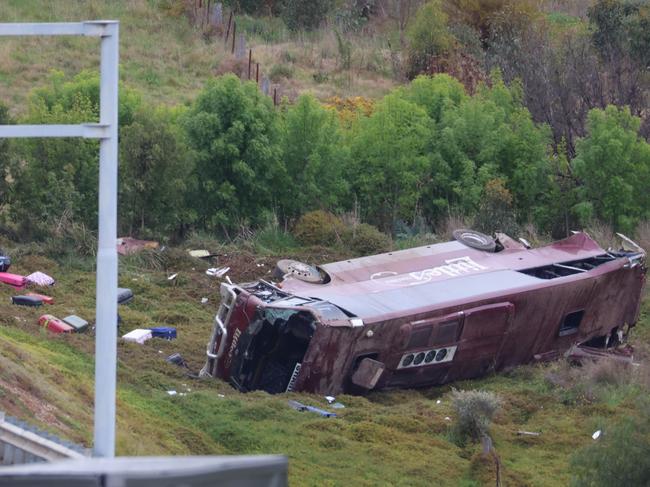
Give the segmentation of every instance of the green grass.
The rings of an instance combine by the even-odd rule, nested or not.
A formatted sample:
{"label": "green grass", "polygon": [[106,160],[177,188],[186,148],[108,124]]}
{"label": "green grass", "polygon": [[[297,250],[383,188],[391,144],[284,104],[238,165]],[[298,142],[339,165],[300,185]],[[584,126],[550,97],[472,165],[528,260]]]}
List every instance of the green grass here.
{"label": "green grass", "polygon": [[[0,18],[2,22],[53,22],[91,20],[103,18],[120,20],[120,77],[127,85],[140,91],[147,101],[163,104],[183,103],[193,99],[225,54],[222,42],[213,39],[206,41],[198,30],[191,27],[184,17],[171,17],[155,5],[159,2],[143,0],[116,0],[108,2],[97,0],[55,0],[44,2],[33,0],[3,0],[0,4]],[[17,113],[24,110],[25,100],[31,89],[43,85],[51,69],[59,69],[70,77],[84,69],[99,69],[99,40],[92,38],[68,37],[0,38],[0,100],[10,104]]]}
{"label": "green grass", "polygon": [[[376,392],[365,397],[343,396],[336,398],[345,405],[337,418],[325,419],[311,413],[294,411],[287,404],[288,398],[326,408],[323,397],[308,394],[270,395],[260,392],[241,394],[220,381],[209,379],[195,380],[185,376],[182,369],[166,363],[164,357],[179,351],[195,373],[201,367],[218,297],[218,282],[203,272],[210,265],[231,265],[233,280],[249,280],[267,273],[281,253],[252,253],[235,246],[224,246],[206,236],[195,236],[192,241],[221,254],[211,263],[186,257],[183,250],[173,249],[160,268],[152,269],[147,260],[134,257],[121,259],[120,285],[132,288],[137,296],[131,305],[119,307],[124,321],[122,333],[138,327],[169,325],[178,327],[178,339],[170,342],[154,338],[142,346],[119,341],[117,453],[121,455],[281,453],[289,456],[291,485],[429,485],[470,486],[494,484],[494,466],[480,454],[480,445],[469,443],[462,447],[455,445],[451,431],[454,416],[449,395],[450,386],[423,389]],[[43,255],[13,248],[17,257],[13,271],[23,273],[39,270],[51,273],[58,282],[49,292],[58,300],[52,307],[32,309],[7,304],[15,291],[6,286],[0,288],[0,409],[87,446],[91,445],[94,362],[94,332],[63,336],[50,335],[35,324],[43,311],[62,316],[73,313],[94,321],[94,275],[84,262],[63,258],[57,263]],[[648,392],[636,385],[603,386],[595,401],[564,400],[571,395],[546,381],[549,372],[558,371],[563,365],[556,364],[527,366],[479,380],[453,384],[458,389],[478,388],[493,391],[503,398],[503,408],[496,416],[491,433],[502,464],[503,485],[557,486],[569,483],[569,460],[575,451],[593,441],[590,434],[622,415],[635,414],[637,397]],[[301,249],[281,235],[270,234],[266,246],[288,246],[290,256],[319,263],[345,256],[324,248]],[[646,301],[637,335],[637,343],[648,338]],[[542,432],[539,437],[517,437],[517,430]],[[186,395],[169,396],[166,391],[173,389]],[[173,271],[179,273],[175,281],[166,280]],[[201,297],[209,297],[208,306],[200,303]]]}
{"label": "green grass", "polygon": [[[0,22],[56,22],[101,19],[115,19],[120,21],[120,78],[124,85],[140,92],[146,102],[168,105],[183,104],[192,101],[208,79],[229,69],[232,64],[230,51],[218,34],[205,35],[201,28],[192,26],[184,14],[163,9],[164,2],[153,0],[51,0],[47,2],[36,0],[3,0],[0,4]],[[281,20],[238,16],[238,32],[246,32],[248,48],[253,48],[253,61],[260,63],[261,76],[271,76],[278,80],[279,96],[293,99],[302,92],[309,91],[323,99],[333,96],[381,96],[395,85],[382,41],[375,36],[361,36],[353,42],[360,47],[353,61],[352,72],[339,73],[337,55],[334,36],[328,29],[308,35],[289,35]],[[99,70],[99,41],[94,38],[68,37],[30,37],[26,38],[0,38],[0,101],[9,105],[14,115],[24,114],[30,90],[47,84],[48,74],[53,70],[62,71],[69,79],[84,69]],[[325,79],[314,80],[314,74],[329,73]],[[284,66],[285,72],[278,76],[277,70]],[[293,76],[286,76],[291,69]]]}

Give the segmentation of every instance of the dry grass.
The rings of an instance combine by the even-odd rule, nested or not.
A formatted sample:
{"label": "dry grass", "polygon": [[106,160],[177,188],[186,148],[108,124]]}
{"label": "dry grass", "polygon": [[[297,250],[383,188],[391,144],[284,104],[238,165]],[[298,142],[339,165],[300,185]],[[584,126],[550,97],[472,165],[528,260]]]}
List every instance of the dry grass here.
{"label": "dry grass", "polygon": [[585,230],[600,246],[606,249],[609,248],[617,248],[619,244],[618,240],[614,233],[613,229],[607,224],[599,222],[593,222]]}
{"label": "dry grass", "polygon": [[[192,28],[184,18],[169,17],[145,0],[86,1],[54,0],[46,2],[9,0],[0,3],[0,16],[5,22],[32,21],[74,21],[103,18],[120,20],[120,57],[121,79],[129,86],[134,87],[143,93],[144,98],[157,103],[174,104],[191,100],[211,75],[214,68],[225,55],[222,43],[215,40],[206,41],[198,30]],[[99,61],[99,44],[96,39],[70,37],[34,38],[5,38],[0,40],[0,100],[9,104],[14,112],[22,112],[26,98],[30,90],[45,83],[49,72],[55,68],[71,76],[84,69],[97,69]]]}
{"label": "dry grass", "polygon": [[[5,21],[73,21],[100,18],[120,19],[120,53],[121,79],[128,86],[140,91],[146,101],[171,105],[191,101],[211,76],[233,71],[242,76],[247,76],[247,61],[234,61],[220,36],[208,36],[199,28],[192,27],[184,16],[170,16],[147,0],[84,1],[54,0],[45,3],[34,0],[7,0],[0,3],[0,17]],[[260,63],[260,78],[268,76],[273,65],[288,66],[295,72],[294,76],[275,85],[279,98],[295,99],[300,93],[309,92],[324,100],[332,95],[381,97],[396,85],[390,63],[390,54],[378,36],[358,36],[349,38],[353,46],[351,70],[342,69],[335,35],[330,28],[307,36],[280,34],[277,41],[269,42],[255,35],[247,35],[247,47],[253,49],[253,60]],[[0,39],[0,101],[7,103],[14,114],[23,113],[30,89],[44,85],[51,70],[59,70],[71,76],[85,69],[98,69],[99,47],[96,38],[44,38]]]}

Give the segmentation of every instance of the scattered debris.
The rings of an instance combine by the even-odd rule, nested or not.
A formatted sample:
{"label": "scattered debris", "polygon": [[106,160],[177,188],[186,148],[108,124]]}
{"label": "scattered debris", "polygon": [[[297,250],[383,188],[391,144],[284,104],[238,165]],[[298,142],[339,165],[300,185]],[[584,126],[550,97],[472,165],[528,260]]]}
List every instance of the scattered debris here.
{"label": "scattered debris", "polygon": [[46,314],[40,317],[38,321],[39,325],[45,328],[54,333],[65,333],[74,331],[73,327],[52,315]]}
{"label": "scattered debris", "polygon": [[204,249],[200,249],[198,250],[190,250],[188,251],[189,255],[196,258],[206,259],[217,256],[214,254]]}
{"label": "scattered debris", "polygon": [[27,283],[36,285],[44,287],[51,286],[55,284],[55,279],[48,275],[44,273],[37,271],[25,277]]}
{"label": "scattered debris", "polygon": [[451,418],[447,416],[443,419],[446,421],[451,421]]}
{"label": "scattered debris", "polygon": [[174,280],[178,275],[178,273],[175,273],[171,275],[166,278],[170,281]]}
{"label": "scattered debris", "polygon": [[187,364],[183,358],[180,353],[175,353],[171,355],[169,355],[166,359],[166,361],[171,364],[186,368],[189,368]]}
{"label": "scattered debris", "polygon": [[600,435],[601,437],[602,431],[600,430],[596,430],[592,435],[592,439],[595,440],[599,439]]}
{"label": "scattered debris", "polygon": [[624,347],[610,348],[605,349],[593,347],[589,347],[584,345],[573,345],[566,353],[567,359],[573,362],[582,364],[585,360],[593,361],[597,361],[602,359],[625,363],[633,364],[633,348],[629,345],[626,344]]}
{"label": "scattered debris", "polygon": [[519,430],[521,431],[517,431],[517,435],[524,436],[532,436],[536,437],[541,435],[541,433],[539,432],[533,432],[525,431]]}
{"label": "scattered debris", "polygon": [[17,289],[22,289],[26,286],[27,282],[25,277],[20,275],[3,272],[0,272],[0,282],[10,285]]}
{"label": "scattered debris", "polygon": [[54,298],[36,293],[34,293],[30,292],[25,295],[27,296],[34,296],[32,297],[40,298],[44,304],[50,304],[48,305],[54,304]]}
{"label": "scattered debris", "polygon": [[176,328],[172,327],[155,327],[150,329],[152,337],[157,338],[163,338],[168,340],[172,340],[177,337],[177,333]]}
{"label": "scattered debris", "polygon": [[87,329],[89,325],[88,321],[87,321],[80,317],[75,315],[71,315],[64,318],[63,317],[63,321],[67,324],[73,327],[77,332],[81,332]]}
{"label": "scattered debris", "polygon": [[117,250],[118,254],[123,255],[128,255],[136,253],[141,251],[145,249],[155,249],[159,248],[159,243],[155,241],[141,240],[135,239],[131,237],[123,237],[117,239]]}
{"label": "scattered debris", "polygon": [[206,297],[202,297],[201,300],[201,304],[205,304],[208,303],[208,298]]}
{"label": "scattered debris", "polygon": [[135,329],[121,337],[126,341],[141,344],[152,338],[152,333],[150,329]]}
{"label": "scattered debris", "polygon": [[133,292],[128,288],[118,288],[117,291],[117,300],[118,304],[127,304],[131,302],[133,300],[134,296]]}
{"label": "scattered debris", "polygon": [[211,268],[206,271],[206,273],[208,276],[220,278],[230,271],[230,267],[225,266],[227,267],[215,268]]}
{"label": "scattered debris", "polygon": [[330,404],[332,404],[336,400],[334,396],[324,396],[325,400]]}
{"label": "scattered debris", "polygon": [[316,413],[324,417],[337,417],[336,413],[334,413],[315,407],[306,405],[294,400],[289,400],[288,402],[289,406],[299,411],[308,411]]}
{"label": "scattered debris", "polygon": [[439,398],[437,401],[436,399],[436,404],[441,404],[441,400]]}
{"label": "scattered debris", "polygon": [[175,390],[168,390],[167,393],[168,395],[173,396],[177,395],[177,391]]}
{"label": "scattered debris", "polygon": [[27,306],[34,307],[40,306],[44,303],[42,299],[34,296],[22,295],[20,296],[14,296],[11,298],[12,304],[17,305]]}
{"label": "scattered debris", "polygon": [[221,398],[225,398],[225,395],[220,393],[216,395]]}

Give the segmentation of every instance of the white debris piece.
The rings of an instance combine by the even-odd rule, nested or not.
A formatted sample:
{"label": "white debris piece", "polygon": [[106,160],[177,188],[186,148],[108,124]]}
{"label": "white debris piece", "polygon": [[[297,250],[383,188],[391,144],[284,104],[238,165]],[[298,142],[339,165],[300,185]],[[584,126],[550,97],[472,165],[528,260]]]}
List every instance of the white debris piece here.
{"label": "white debris piece", "polygon": [[173,274],[169,276],[168,275],[168,280],[173,280],[177,277],[178,273],[175,273]]}
{"label": "white debris piece", "polygon": [[602,432],[601,430],[596,430],[592,435],[592,439],[595,440],[596,440],[601,436]]}
{"label": "white debris piece", "polygon": [[177,395],[177,391],[175,390],[169,390],[168,389],[167,394],[171,396]]}
{"label": "white debris piece", "polygon": [[436,404],[440,404],[441,402],[442,401],[438,399],[436,402]]}
{"label": "white debris piece", "polygon": [[226,266],[225,267],[217,268],[211,268],[206,271],[206,275],[210,276],[219,278],[224,276],[230,269],[230,267]]}
{"label": "white debris piece", "polygon": [[152,338],[151,330],[147,329],[135,329],[121,337],[126,341],[141,344]]}
{"label": "white debris piece", "polygon": [[325,400],[330,404],[334,402],[336,400],[334,396],[324,396]]}
{"label": "white debris piece", "polygon": [[206,304],[208,302],[208,298],[207,297],[203,297],[201,300],[201,304]]}
{"label": "white debris piece", "polygon": [[212,255],[208,250],[202,249],[198,249],[200,250],[189,250],[188,252],[190,256],[197,258],[206,258],[211,256]]}

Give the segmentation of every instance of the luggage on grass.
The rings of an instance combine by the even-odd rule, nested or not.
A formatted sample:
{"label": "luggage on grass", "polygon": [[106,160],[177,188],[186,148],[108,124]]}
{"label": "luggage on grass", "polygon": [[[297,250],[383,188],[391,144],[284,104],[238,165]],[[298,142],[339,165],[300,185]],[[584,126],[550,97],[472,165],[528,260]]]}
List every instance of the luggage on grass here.
{"label": "luggage on grass", "polygon": [[157,337],[162,338],[169,340],[175,339],[177,336],[176,328],[172,327],[155,327],[150,329],[153,337]]}
{"label": "luggage on grass", "polygon": [[43,305],[43,301],[40,297],[24,295],[20,296],[14,296],[11,298],[13,304],[18,305],[35,307]]}
{"label": "luggage on grass", "polygon": [[26,283],[26,278],[20,275],[4,272],[0,272],[0,282],[10,285],[16,288],[21,289],[25,287]]}
{"label": "luggage on grass", "polygon": [[52,332],[57,333],[62,333],[73,332],[74,328],[68,324],[50,314],[45,314],[40,317],[38,321],[39,325],[47,329]]}
{"label": "luggage on grass", "polygon": [[73,327],[77,332],[81,332],[86,330],[89,325],[88,321],[85,320],[75,315],[71,315],[64,318],[63,317],[63,321],[67,324]]}

